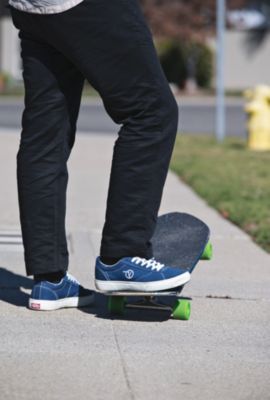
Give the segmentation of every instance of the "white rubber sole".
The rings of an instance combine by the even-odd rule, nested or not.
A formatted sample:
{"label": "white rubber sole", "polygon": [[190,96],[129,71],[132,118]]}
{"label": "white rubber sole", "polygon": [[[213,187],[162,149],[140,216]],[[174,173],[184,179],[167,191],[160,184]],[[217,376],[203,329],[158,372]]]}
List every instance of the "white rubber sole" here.
{"label": "white rubber sole", "polygon": [[151,292],[165,290],[184,285],[189,281],[191,276],[189,272],[186,272],[180,275],[169,279],[157,281],[149,282],[140,282],[118,281],[111,281],[95,280],[95,285],[98,290],[102,292],[117,291],[123,291],[146,292]]}
{"label": "white rubber sole", "polygon": [[59,309],[64,308],[75,308],[82,307],[90,305],[94,302],[94,294],[92,294],[92,295],[80,297],[73,297],[56,300],[38,300],[30,298],[29,301],[29,307],[31,310],[42,311],[50,311]]}

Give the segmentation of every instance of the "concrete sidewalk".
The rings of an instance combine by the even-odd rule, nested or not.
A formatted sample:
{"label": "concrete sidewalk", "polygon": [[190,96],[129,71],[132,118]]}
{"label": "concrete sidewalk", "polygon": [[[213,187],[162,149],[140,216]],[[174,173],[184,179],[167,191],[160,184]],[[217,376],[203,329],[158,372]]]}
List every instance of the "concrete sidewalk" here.
{"label": "concrete sidewalk", "polygon": [[[160,212],[183,211],[192,213],[208,222],[211,228],[215,254],[213,261],[201,263],[194,274],[191,283],[185,288],[184,295],[192,297],[192,314],[189,322],[168,319],[164,314],[132,311],[123,319],[113,319],[107,314],[105,300],[102,296],[97,296],[96,304],[92,308],[41,313],[29,311],[26,306],[32,283],[30,279],[25,277],[18,214],[15,167],[16,154],[19,141],[19,132],[0,131],[0,155],[1,159],[0,180],[1,189],[0,204],[0,287],[1,294],[0,311],[0,399],[7,400],[115,399],[158,400],[168,399],[233,400],[270,400],[270,256],[260,249],[240,230],[222,218],[175,176],[169,173]],[[86,285],[93,288],[94,259],[98,252],[104,216],[110,165],[114,138],[110,135],[79,135],[69,163],[70,175],[67,212],[67,225],[70,254],[70,271]]]}

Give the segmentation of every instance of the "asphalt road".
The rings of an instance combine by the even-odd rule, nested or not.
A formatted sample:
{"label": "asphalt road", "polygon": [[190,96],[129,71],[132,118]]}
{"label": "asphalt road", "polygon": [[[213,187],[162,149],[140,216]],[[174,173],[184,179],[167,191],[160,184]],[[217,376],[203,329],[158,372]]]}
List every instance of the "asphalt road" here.
{"label": "asphalt road", "polygon": [[[215,130],[215,103],[213,98],[192,98],[188,99],[184,98],[178,101],[180,113],[179,124],[179,131],[185,133],[207,133],[214,134]],[[106,113],[102,104],[97,100],[85,100],[81,107],[78,123],[78,131],[105,133],[114,133],[118,131],[118,126],[114,124]],[[246,133],[246,118],[243,109],[243,104],[241,99],[228,99],[226,105],[226,129],[227,135],[234,136],[240,136],[244,137]],[[22,100],[12,99],[0,99],[0,126],[4,128],[18,128],[20,125],[21,115],[23,108],[23,104]]]}

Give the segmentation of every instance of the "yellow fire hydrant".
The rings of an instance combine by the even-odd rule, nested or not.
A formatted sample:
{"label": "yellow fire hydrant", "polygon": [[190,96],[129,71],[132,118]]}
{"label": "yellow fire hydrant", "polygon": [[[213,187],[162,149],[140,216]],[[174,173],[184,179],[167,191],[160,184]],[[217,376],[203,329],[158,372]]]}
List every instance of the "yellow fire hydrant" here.
{"label": "yellow fire hydrant", "polygon": [[259,85],[253,90],[247,90],[244,94],[249,101],[245,106],[245,110],[248,115],[248,147],[253,150],[257,150],[262,151],[270,150],[270,87],[265,85]]}

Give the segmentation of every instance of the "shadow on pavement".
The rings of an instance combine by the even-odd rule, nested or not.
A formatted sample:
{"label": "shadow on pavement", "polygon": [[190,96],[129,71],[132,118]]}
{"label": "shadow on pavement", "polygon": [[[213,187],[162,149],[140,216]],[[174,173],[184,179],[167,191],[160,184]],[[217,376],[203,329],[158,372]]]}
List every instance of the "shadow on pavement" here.
{"label": "shadow on pavement", "polygon": [[153,310],[149,310],[127,309],[125,310],[123,315],[118,316],[114,315],[111,315],[108,309],[108,296],[95,292],[95,301],[93,305],[88,307],[83,307],[79,309],[82,312],[94,315],[97,318],[113,320],[117,320],[141,322],[164,322],[170,319],[170,313],[166,311]]}
{"label": "shadow on pavement", "polygon": [[[124,314],[120,316],[111,315],[108,309],[108,297],[97,292],[95,294],[95,301],[92,306],[79,308],[78,310],[87,314],[93,315],[97,318],[113,320],[117,320],[141,322],[166,322],[170,317],[170,313],[165,311],[153,310],[145,310],[129,309],[125,310]],[[29,278],[12,272],[0,266],[0,300],[19,307],[27,307],[28,305],[29,294],[25,293],[24,290],[31,290],[33,286],[33,280]]]}
{"label": "shadow on pavement", "polygon": [[23,307],[27,307],[29,295],[22,290],[22,288],[27,290],[32,288],[33,284],[33,280],[18,274],[16,274],[0,266],[0,300],[11,304],[16,306]]}

